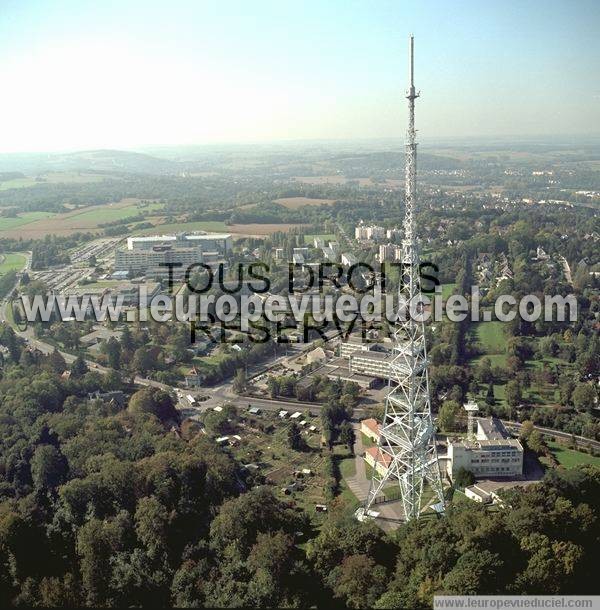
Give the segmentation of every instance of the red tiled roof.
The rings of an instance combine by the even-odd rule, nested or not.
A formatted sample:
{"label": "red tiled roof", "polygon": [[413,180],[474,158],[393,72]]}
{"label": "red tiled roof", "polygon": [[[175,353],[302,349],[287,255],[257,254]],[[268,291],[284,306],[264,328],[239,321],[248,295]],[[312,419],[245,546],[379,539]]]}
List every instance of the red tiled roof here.
{"label": "red tiled roof", "polygon": [[366,449],[366,453],[370,454],[373,459],[374,463],[380,462],[385,468],[388,468],[392,460],[391,456],[388,454],[383,452],[379,453],[379,449],[376,447],[370,447]]}
{"label": "red tiled roof", "polygon": [[361,425],[363,425],[368,428],[376,434],[378,435],[380,430],[380,426],[374,418],[369,418],[361,421]]}

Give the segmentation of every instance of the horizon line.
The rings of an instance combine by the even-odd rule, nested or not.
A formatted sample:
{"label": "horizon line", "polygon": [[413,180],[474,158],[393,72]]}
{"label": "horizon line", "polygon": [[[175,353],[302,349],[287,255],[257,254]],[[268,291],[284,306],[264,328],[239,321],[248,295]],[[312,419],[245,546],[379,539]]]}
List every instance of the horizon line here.
{"label": "horizon line", "polygon": [[[33,150],[18,150],[0,151],[0,156],[73,154],[78,153],[104,151],[129,152],[141,152],[160,149],[197,148],[226,147],[240,147],[278,145],[343,144],[377,142],[399,143],[404,145],[406,139],[402,136],[374,136],[370,137],[309,138],[249,140],[242,141],[226,140],[201,143],[165,143],[119,146],[115,147],[107,146],[74,147]],[[424,136],[419,139],[420,143],[447,145],[449,143],[463,144],[470,141],[477,142],[512,141],[516,143],[522,143],[538,140],[561,140],[569,139],[583,141],[600,140],[600,132],[596,134],[589,133],[524,134],[486,135],[440,136]]]}

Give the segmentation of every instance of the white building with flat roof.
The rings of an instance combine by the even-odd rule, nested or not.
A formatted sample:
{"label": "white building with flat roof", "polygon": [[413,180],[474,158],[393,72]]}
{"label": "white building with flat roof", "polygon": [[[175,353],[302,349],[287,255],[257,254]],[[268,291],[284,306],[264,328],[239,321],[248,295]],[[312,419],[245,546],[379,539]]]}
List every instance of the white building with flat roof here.
{"label": "white building with flat roof", "polygon": [[386,379],[390,376],[390,364],[392,360],[392,355],[388,352],[369,350],[358,350],[350,355],[350,372]]}
{"label": "white building with flat roof", "polygon": [[171,234],[147,236],[132,236],[127,238],[127,250],[147,250],[159,245],[170,245],[174,247],[200,247],[205,251],[218,251],[226,255],[232,248],[232,238],[230,234],[218,233],[180,233],[178,234]]}
{"label": "white building with flat roof", "polygon": [[461,467],[471,472],[478,478],[500,477],[513,478],[523,476],[523,458],[524,450],[518,439],[511,438],[500,419],[493,418],[476,418],[477,430],[475,439],[448,439],[447,472],[448,476],[453,480]]}
{"label": "white building with flat roof", "polygon": [[199,263],[209,264],[223,258],[231,249],[231,234],[192,234],[180,233],[175,235],[133,236],[128,238],[126,248],[118,248],[115,253],[115,272],[141,273],[154,277],[166,277],[169,272],[169,265],[175,265],[172,272],[178,276],[183,274],[189,266]]}

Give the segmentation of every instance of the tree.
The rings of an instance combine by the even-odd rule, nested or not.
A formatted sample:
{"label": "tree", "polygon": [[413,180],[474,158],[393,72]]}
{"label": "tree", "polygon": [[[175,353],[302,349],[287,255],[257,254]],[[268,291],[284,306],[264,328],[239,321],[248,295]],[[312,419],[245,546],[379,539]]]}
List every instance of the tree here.
{"label": "tree", "polygon": [[151,557],[156,557],[158,553],[166,551],[167,546],[169,517],[168,512],[158,499],[154,496],[140,498],[135,514],[135,530],[138,538],[146,549],[147,554]]}
{"label": "tree", "polygon": [[526,420],[521,425],[519,437],[521,441],[527,442],[530,436],[534,430],[534,425],[532,421]]}
{"label": "tree", "polygon": [[246,388],[246,376],[244,368],[240,368],[237,372],[235,377],[233,381],[233,389],[237,394],[241,394]]}
{"label": "tree", "polygon": [[274,377],[269,377],[268,381],[267,383],[271,399],[272,398],[274,398],[278,396],[280,392],[280,384],[278,379]]}
{"label": "tree", "polygon": [[123,350],[131,352],[135,347],[130,329],[128,325],[125,325],[121,336],[121,343]]}
{"label": "tree", "polygon": [[300,427],[296,422],[292,422],[288,428],[287,438],[290,448],[296,450],[301,450],[303,446]]}
{"label": "tree", "polygon": [[161,422],[176,421],[178,416],[174,404],[173,398],[166,391],[156,388],[148,387],[140,390],[134,393],[129,400],[128,409],[131,413],[147,413],[156,416]]}
{"label": "tree", "polygon": [[447,432],[456,432],[459,427],[459,419],[462,410],[460,405],[458,402],[451,400],[446,400],[443,404],[439,411],[438,418],[438,423],[442,431]]}
{"label": "tree", "polygon": [[493,382],[493,377],[491,365],[491,360],[488,358],[483,358],[476,369],[475,374],[476,378],[480,384],[485,384]]}
{"label": "tree", "polygon": [[105,352],[107,356],[108,364],[110,368],[117,370],[121,367],[121,345],[118,340],[114,337],[110,337],[105,346]]}
{"label": "tree", "polygon": [[64,358],[60,352],[55,348],[52,353],[48,357],[48,363],[51,370],[58,374],[62,374],[67,368],[66,362]]}
{"label": "tree", "polygon": [[135,350],[132,362],[132,366],[135,371],[142,375],[144,375],[153,368],[154,363],[154,359],[150,350],[143,346]]}
{"label": "tree", "polygon": [[445,593],[456,595],[474,595],[479,593],[494,594],[497,590],[497,573],[502,567],[502,563],[498,555],[486,550],[469,550],[461,556],[452,570],[444,577],[443,588]]}
{"label": "tree", "polygon": [[283,531],[290,534],[300,529],[300,517],[284,503],[276,498],[271,490],[264,487],[259,487],[230,500],[224,502],[210,527],[210,538],[211,546],[219,556],[227,557],[230,551],[246,556],[256,542],[259,533]]}
{"label": "tree", "polygon": [[222,435],[234,430],[233,422],[228,421],[230,420],[229,415],[225,409],[218,411],[211,410],[207,412],[204,418],[204,425],[208,431],[214,434]]}
{"label": "tree", "polygon": [[118,532],[113,525],[94,518],[83,525],[79,530],[77,534],[76,550],[80,560],[80,570],[83,588],[87,598],[87,604],[91,606],[105,606],[110,593],[111,560],[119,546]]}
{"label": "tree", "polygon": [[102,381],[102,385],[105,391],[115,391],[120,390],[123,386],[123,382],[120,374],[115,370],[109,369],[103,377]]}
{"label": "tree", "polygon": [[38,489],[54,489],[66,480],[68,472],[68,465],[66,459],[58,449],[52,445],[42,445],[37,447],[31,461],[31,470],[34,486]]}
{"label": "tree", "polygon": [[256,541],[249,554],[246,564],[252,575],[248,589],[248,607],[278,607],[287,606],[290,599],[307,596],[304,591],[298,590],[301,583],[295,582],[293,578],[299,567],[298,554],[292,537],[281,531],[273,533],[259,533]]}
{"label": "tree", "polygon": [[591,411],[594,405],[596,398],[596,393],[591,384],[583,383],[579,383],[575,388],[572,395],[573,404],[577,410],[585,411],[583,410]]}
{"label": "tree", "polygon": [[523,399],[521,387],[518,381],[514,380],[510,380],[506,385],[506,389],[505,393],[507,402],[509,406],[514,407],[519,406],[522,402]]}
{"label": "tree", "polygon": [[384,592],[386,572],[382,566],[376,565],[373,559],[364,554],[359,554],[346,557],[340,566],[334,570],[331,576],[335,583],[333,588],[335,596],[344,600],[346,606],[352,608],[371,608],[380,595]]}
{"label": "tree", "polygon": [[485,401],[487,405],[492,406],[495,404],[494,386],[492,381],[490,381],[488,385]]}
{"label": "tree", "polygon": [[89,370],[89,369],[82,355],[78,355],[74,361],[71,366],[71,378],[77,379],[83,377]]}
{"label": "tree", "polygon": [[340,427],[340,441],[347,446],[349,452],[353,453],[355,439],[355,435],[352,426],[349,421],[344,421]]}
{"label": "tree", "polygon": [[534,452],[539,455],[547,454],[548,448],[544,441],[542,434],[537,430],[534,429],[529,435],[527,439],[527,446]]}
{"label": "tree", "polygon": [[454,482],[457,487],[463,489],[472,485],[475,483],[475,478],[473,473],[469,470],[463,467],[460,467],[457,472]]}

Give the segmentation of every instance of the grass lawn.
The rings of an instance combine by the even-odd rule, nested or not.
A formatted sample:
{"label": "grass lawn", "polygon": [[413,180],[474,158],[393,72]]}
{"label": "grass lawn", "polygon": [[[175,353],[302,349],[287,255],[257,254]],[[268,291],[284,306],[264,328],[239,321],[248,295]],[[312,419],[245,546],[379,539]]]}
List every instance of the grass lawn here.
{"label": "grass lawn", "polygon": [[572,468],[586,464],[591,464],[600,467],[600,457],[590,455],[586,453],[570,449],[559,443],[551,441],[547,443],[560,465],[566,468]]}
{"label": "grass lawn", "polygon": [[492,367],[498,366],[503,368],[506,367],[507,355],[505,354],[484,354],[472,360],[472,364],[476,365],[480,363],[482,359],[487,358],[490,362]]}
{"label": "grass lawn", "polygon": [[7,254],[0,254],[0,277],[10,271],[18,271],[22,269],[25,265],[26,261],[26,257],[24,255],[16,253],[11,253]]}
{"label": "grass lawn", "polygon": [[443,284],[442,287],[442,299],[445,301],[449,297],[455,293],[456,287],[456,283],[449,283],[447,284]]}
{"label": "grass lawn", "polygon": [[6,308],[6,321],[11,328],[16,328],[16,324],[14,318],[14,314],[13,307],[16,307],[16,304],[12,303],[9,303]]}
{"label": "grass lawn", "polygon": [[346,479],[355,476],[356,472],[355,464],[355,460],[354,456],[352,456],[339,461],[338,466],[339,464],[340,473],[342,478]]}
{"label": "grass lawn", "polygon": [[39,220],[50,218],[56,216],[56,213],[37,211],[32,212],[24,212],[15,217],[0,217],[0,231],[10,230]]}
{"label": "grass lawn", "polygon": [[376,442],[372,440],[372,439],[361,432],[362,442],[364,447],[367,448],[371,447],[376,446]]}
{"label": "grass lawn", "polygon": [[506,343],[506,336],[504,332],[504,323],[497,321],[491,321],[489,322],[478,322],[473,325],[476,338],[487,354],[504,354]]}
{"label": "grass lawn", "polygon": [[[494,387],[494,392],[495,404],[498,406],[504,405],[506,402],[506,389],[505,385],[495,384]],[[480,390],[474,399],[481,404],[485,402],[487,391],[487,387],[480,387]],[[494,362],[492,360],[492,366],[494,366]]]}

